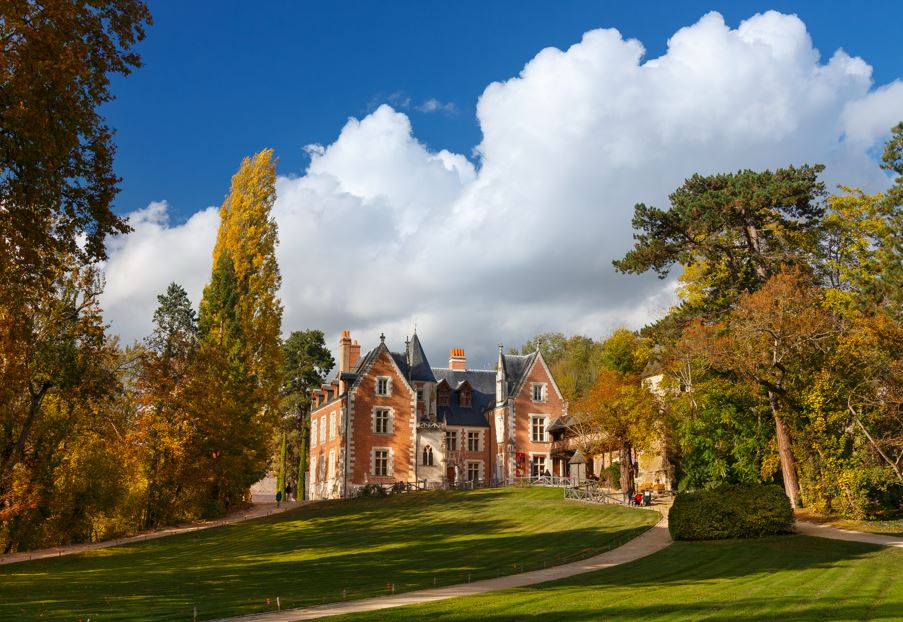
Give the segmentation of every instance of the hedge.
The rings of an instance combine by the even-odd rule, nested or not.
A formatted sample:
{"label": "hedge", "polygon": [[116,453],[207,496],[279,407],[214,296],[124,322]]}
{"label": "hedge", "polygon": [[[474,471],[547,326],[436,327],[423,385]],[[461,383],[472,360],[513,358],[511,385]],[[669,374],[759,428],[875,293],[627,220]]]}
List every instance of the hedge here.
{"label": "hedge", "polygon": [[788,498],[781,487],[774,485],[740,485],[724,484],[715,488],[695,491],[678,493],[669,514],[669,530],[674,540],[710,540],[732,538],[752,538],[770,535],[792,533],[794,526],[794,515]]}

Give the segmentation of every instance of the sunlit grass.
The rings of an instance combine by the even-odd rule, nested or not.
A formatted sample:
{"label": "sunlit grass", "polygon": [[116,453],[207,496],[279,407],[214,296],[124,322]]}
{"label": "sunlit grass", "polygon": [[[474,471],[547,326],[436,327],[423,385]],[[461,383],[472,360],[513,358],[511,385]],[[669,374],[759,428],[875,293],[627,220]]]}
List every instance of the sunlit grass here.
{"label": "sunlit grass", "polygon": [[443,491],[310,505],[282,514],[243,523],[65,557],[0,566],[0,620],[189,620],[196,605],[200,620],[274,609],[277,595],[285,608],[342,600],[343,591],[348,600],[387,593],[392,584],[397,592],[455,583],[544,567],[597,553],[637,535],[657,519],[656,513],[613,506],[594,506],[564,500],[560,489],[495,489],[463,492]]}
{"label": "sunlit grass", "polygon": [[761,620],[903,620],[903,550],[799,536],[784,536],[757,540],[706,542],[677,542],[664,550],[629,564],[548,584],[472,597],[332,619],[359,622],[385,620],[404,622],[427,620],[432,622],[565,620],[574,621],[654,620],[658,621],[703,620],[726,622],[751,622]]}

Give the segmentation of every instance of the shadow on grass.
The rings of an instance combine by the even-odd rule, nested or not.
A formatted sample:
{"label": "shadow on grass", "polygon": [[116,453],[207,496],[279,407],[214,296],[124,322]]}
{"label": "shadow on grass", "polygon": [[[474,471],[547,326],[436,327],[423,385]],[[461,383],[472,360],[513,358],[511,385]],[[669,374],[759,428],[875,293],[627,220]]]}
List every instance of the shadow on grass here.
{"label": "shadow on grass", "polygon": [[[265,610],[265,601],[280,596],[284,608],[341,600],[343,588],[348,599],[385,594],[388,582],[401,591],[462,582],[506,574],[567,561],[563,556],[585,557],[622,542],[650,521],[649,515],[621,508],[598,508],[566,504],[550,492],[518,493],[502,490],[467,492],[441,492],[317,504],[253,521],[109,549],[102,554],[85,554],[12,566],[0,571],[0,619],[75,619],[82,617],[97,620],[183,619],[197,604],[200,619]],[[549,531],[555,523],[574,528]]]}

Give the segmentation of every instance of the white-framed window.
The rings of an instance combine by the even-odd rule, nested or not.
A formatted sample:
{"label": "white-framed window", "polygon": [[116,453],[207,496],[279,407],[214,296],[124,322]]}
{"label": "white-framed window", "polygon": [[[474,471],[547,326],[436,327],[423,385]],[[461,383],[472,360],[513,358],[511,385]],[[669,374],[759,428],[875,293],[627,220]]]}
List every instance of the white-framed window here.
{"label": "white-framed window", "polygon": [[427,466],[433,466],[434,462],[433,451],[431,446],[428,445],[424,447],[422,454],[422,465]]}
{"label": "white-framed window", "polygon": [[326,415],[320,416],[319,427],[319,443],[323,445],[326,441],[326,436],[327,430],[326,425]]}
{"label": "white-framed window", "polygon": [[325,457],[322,452],[318,456],[318,464],[317,471],[318,475],[317,477],[318,481],[322,481],[325,479],[326,469]]}
{"label": "white-framed window", "polygon": [[446,431],[446,446],[447,450],[452,451],[458,451],[458,435],[456,430]]}
{"label": "white-framed window", "polygon": [[386,408],[374,408],[372,418],[372,431],[377,434],[389,434],[394,432],[393,415],[392,409]]}
{"label": "white-framed window", "polygon": [[547,393],[546,387],[546,383],[532,383],[532,402],[545,402]]}
{"label": "white-framed window", "polygon": [[481,433],[478,431],[467,431],[467,450],[471,452],[476,452],[480,451],[480,447]]}
{"label": "white-framed window", "polygon": [[374,448],[372,455],[372,475],[382,477],[392,476],[392,450],[388,448]]}
{"label": "white-framed window", "polygon": [[530,415],[530,424],[531,438],[532,442],[548,442],[547,425],[548,417],[545,415]]}
{"label": "white-framed window", "polygon": [[531,477],[537,477],[542,476],[546,470],[546,455],[532,455],[531,458]]}
{"label": "white-framed window", "polygon": [[335,411],[330,413],[329,418],[329,436],[330,440],[335,439],[336,437],[337,418],[337,414]]}
{"label": "white-framed window", "polygon": [[466,476],[468,481],[480,481],[482,478],[482,462],[478,461],[470,461],[466,463]]}
{"label": "white-framed window", "polygon": [[384,376],[380,376],[376,378],[376,395],[381,396],[389,396],[391,393],[391,378]]}
{"label": "white-framed window", "polygon": [[312,419],[311,424],[311,446],[312,448],[317,446],[318,434],[318,423],[317,419]]}
{"label": "white-framed window", "polygon": [[327,477],[330,479],[334,479],[336,470],[336,453],[334,449],[329,451],[328,462],[328,473]]}

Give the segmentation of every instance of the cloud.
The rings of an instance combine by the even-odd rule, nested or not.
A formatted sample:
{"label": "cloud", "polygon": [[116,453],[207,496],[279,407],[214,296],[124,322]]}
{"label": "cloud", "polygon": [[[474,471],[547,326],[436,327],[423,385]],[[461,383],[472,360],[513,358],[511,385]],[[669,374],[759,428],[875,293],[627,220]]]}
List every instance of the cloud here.
{"label": "cloud", "polygon": [[454,102],[450,102],[444,103],[434,98],[430,98],[425,101],[419,106],[416,109],[421,112],[425,113],[440,112],[449,115],[453,115],[457,114],[458,110]]}
{"label": "cloud", "polygon": [[[666,206],[667,194],[691,174],[820,162],[827,165],[825,180],[879,190],[889,183],[871,155],[903,111],[901,82],[873,88],[870,65],[839,50],[823,62],[800,19],[772,12],[753,16],[732,30],[716,12],[673,34],[663,56],[645,61],[642,43],[625,39],[615,30],[592,30],[568,50],[542,49],[513,79],[488,85],[477,103],[477,117],[483,137],[475,152],[479,168],[463,155],[429,149],[414,136],[408,116],[384,104],[362,119],[350,119],[332,144],[309,146],[310,165],[302,175],[279,177],[274,212],[281,233],[278,255],[283,277],[284,331],[321,327],[333,342],[339,330],[348,328],[369,348],[382,330],[396,348],[415,323],[434,364],[442,364],[448,347],[465,347],[474,365],[491,365],[496,342],[516,345],[542,330],[602,336],[618,325],[637,327],[664,313],[673,300],[673,283],[651,277],[618,275],[610,265],[632,245],[630,219],[636,201]],[[184,283],[196,303],[209,271],[217,218],[211,207],[180,225],[167,223],[165,203],[156,203],[131,216],[135,232],[111,243],[104,304],[114,329],[130,340],[148,333],[156,296],[171,279]]]}

